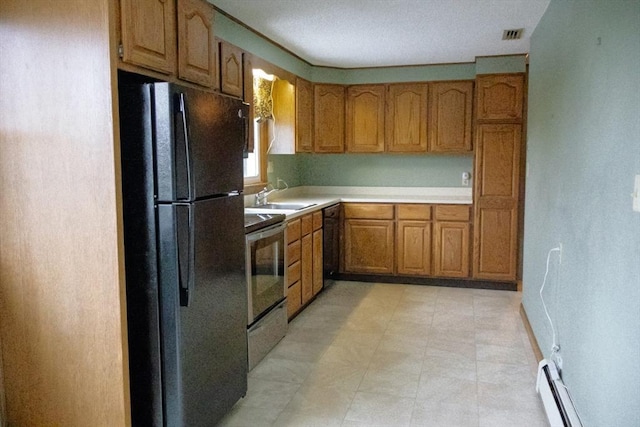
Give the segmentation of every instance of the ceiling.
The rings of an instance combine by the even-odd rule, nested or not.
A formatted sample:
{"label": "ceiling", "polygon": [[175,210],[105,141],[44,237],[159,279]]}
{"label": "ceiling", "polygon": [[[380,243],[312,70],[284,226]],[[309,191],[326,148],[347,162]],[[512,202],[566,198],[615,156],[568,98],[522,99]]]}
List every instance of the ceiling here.
{"label": "ceiling", "polygon": [[[473,62],[476,56],[486,56],[529,53],[530,37],[551,0],[209,0],[217,8],[275,42],[312,65],[348,68]],[[503,30],[524,28],[522,38],[518,40],[502,40]]]}

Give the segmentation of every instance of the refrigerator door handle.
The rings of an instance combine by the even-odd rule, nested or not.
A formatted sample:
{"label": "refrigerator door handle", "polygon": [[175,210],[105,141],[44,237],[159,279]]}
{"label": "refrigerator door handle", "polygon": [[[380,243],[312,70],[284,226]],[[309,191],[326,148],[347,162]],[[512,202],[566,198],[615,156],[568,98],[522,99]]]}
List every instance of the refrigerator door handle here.
{"label": "refrigerator door handle", "polygon": [[178,244],[177,248],[178,256],[180,306],[188,307],[193,300],[194,295],[195,273],[195,240],[194,205],[186,203],[176,203],[177,217],[177,222]]}
{"label": "refrigerator door handle", "polygon": [[192,164],[190,142],[188,132],[188,120],[186,108],[185,95],[184,93],[179,93],[179,111],[182,117],[182,130],[184,138],[185,148],[185,161],[187,182],[188,200],[193,201],[195,197],[194,193],[192,177]]}
{"label": "refrigerator door handle", "polygon": [[[250,144],[249,137],[250,134],[249,129],[249,117],[242,108],[238,111],[238,115],[243,121],[243,142],[244,140],[243,151],[244,153],[248,153]],[[250,108],[248,103],[242,103],[246,108]]]}

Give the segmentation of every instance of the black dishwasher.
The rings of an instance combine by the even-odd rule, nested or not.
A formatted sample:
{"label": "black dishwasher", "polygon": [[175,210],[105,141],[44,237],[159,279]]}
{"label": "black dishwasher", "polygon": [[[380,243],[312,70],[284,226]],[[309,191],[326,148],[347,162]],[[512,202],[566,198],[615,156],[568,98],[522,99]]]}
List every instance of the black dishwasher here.
{"label": "black dishwasher", "polygon": [[340,204],[336,204],[323,209],[323,262],[324,278],[329,279],[334,277],[339,273],[340,259],[340,233],[341,213]]}

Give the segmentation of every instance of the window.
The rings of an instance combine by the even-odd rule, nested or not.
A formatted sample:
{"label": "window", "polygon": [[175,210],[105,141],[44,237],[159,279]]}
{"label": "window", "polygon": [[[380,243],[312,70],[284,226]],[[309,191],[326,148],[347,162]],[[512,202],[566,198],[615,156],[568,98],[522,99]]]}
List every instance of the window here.
{"label": "window", "polygon": [[244,173],[245,183],[253,183],[261,181],[261,176],[260,159],[261,161],[259,138],[261,125],[254,119],[253,125],[254,149],[252,153],[248,153],[247,157],[244,158]]}
{"label": "window", "polygon": [[267,179],[266,166],[269,127],[269,120],[272,116],[273,112],[273,102],[271,95],[272,84],[275,77],[267,74],[263,71],[258,69],[253,69],[253,101],[252,105],[253,117],[253,130],[252,134],[253,140],[253,152],[249,153],[244,160],[244,178],[245,192],[249,194],[255,191],[262,189],[266,184]]}

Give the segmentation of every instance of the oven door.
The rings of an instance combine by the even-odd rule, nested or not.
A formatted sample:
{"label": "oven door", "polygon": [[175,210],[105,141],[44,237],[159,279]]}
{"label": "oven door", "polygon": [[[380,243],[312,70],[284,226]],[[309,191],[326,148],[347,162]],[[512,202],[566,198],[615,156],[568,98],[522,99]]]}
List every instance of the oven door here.
{"label": "oven door", "polygon": [[246,235],[246,246],[247,254],[246,258],[247,266],[246,270],[248,291],[248,325],[252,324],[274,306],[283,300],[285,296],[284,261],[284,232],[286,225],[282,223],[277,225],[251,233]]}

